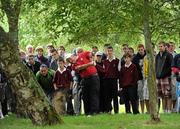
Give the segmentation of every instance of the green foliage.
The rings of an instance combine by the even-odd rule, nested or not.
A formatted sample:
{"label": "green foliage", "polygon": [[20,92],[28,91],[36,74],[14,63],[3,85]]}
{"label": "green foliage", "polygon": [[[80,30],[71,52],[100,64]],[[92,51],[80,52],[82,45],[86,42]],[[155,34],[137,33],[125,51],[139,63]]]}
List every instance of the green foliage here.
{"label": "green foliage", "polygon": [[[23,48],[30,43],[36,46],[40,44],[44,45],[50,42],[58,46],[62,44],[68,46],[69,43],[77,45],[78,44],[88,44],[90,45],[97,44],[101,45],[105,43],[120,44],[124,43],[135,44],[143,42],[143,30],[142,19],[144,14],[143,9],[143,0],[128,0],[130,1],[122,0],[79,0],[23,0],[23,1],[19,23],[19,37],[21,45]],[[152,39],[155,43],[161,40],[170,41],[168,40],[174,41],[178,43],[180,38],[179,34],[180,26],[180,0],[160,0],[158,1],[151,1],[151,5],[149,9],[151,13],[150,23],[152,35]],[[2,26],[7,29],[7,25],[3,24],[8,22],[7,21],[3,14],[0,10],[0,25],[4,25]]]}
{"label": "green foliage", "polygon": [[[82,43],[94,43],[92,42],[101,43],[109,40],[109,36],[111,38],[113,38],[115,34],[117,36],[118,33],[120,38],[123,37],[129,33],[129,29],[126,33],[124,22],[125,24],[126,20],[124,16],[122,16],[126,14],[124,12],[120,10],[121,6],[121,2],[119,1],[112,1],[108,0],[102,1],[103,0],[94,1],[74,0],[70,2],[69,1],[63,2],[64,1],[60,1],[56,3],[58,8],[51,14],[53,14],[46,23],[50,23],[47,28],[51,28],[48,30],[53,30],[53,32],[62,33],[67,33],[70,35],[69,42],[72,42],[77,44]],[[53,29],[54,27],[57,29]],[[113,43],[112,40],[111,43]],[[118,41],[115,42],[118,43]],[[53,28],[52,27],[53,24]]]}
{"label": "green foliage", "polygon": [[[153,10],[152,9],[154,16],[153,14],[151,17],[151,23],[153,35],[153,40],[156,41],[160,39],[167,40],[172,40],[177,43],[180,41],[178,41],[180,37],[179,38],[180,22],[180,1],[176,0],[170,1],[172,0],[168,1],[161,0],[161,2],[157,1],[156,0],[152,6]],[[154,14],[159,14],[157,15]]]}
{"label": "green foliage", "polygon": [[[79,44],[83,43],[94,44],[100,44],[108,42],[114,44],[121,42],[119,41],[126,42],[139,42],[141,38],[141,35],[135,34],[136,35],[131,34],[129,30],[126,32],[122,29],[124,26],[122,21],[126,20],[121,17],[120,13],[125,13],[120,11],[118,7],[121,3],[117,1],[116,2],[106,1],[83,1],[79,0],[79,1],[75,0],[70,2],[61,0],[59,1],[52,0],[42,4],[33,5],[34,8],[28,8],[33,6],[31,2],[29,6],[25,7],[29,10],[23,9],[22,17],[20,21],[20,39],[23,39],[25,32],[26,34],[29,32],[33,38],[29,38],[31,43],[31,39],[39,39],[40,45],[42,42],[41,38],[45,37],[46,42],[48,40],[57,44],[62,43],[62,38],[67,43],[72,43]],[[25,31],[23,24],[29,27]],[[25,44],[26,39],[21,41],[21,43]],[[32,41],[34,45],[37,44],[36,41]],[[35,33],[40,34],[37,36],[32,36],[37,34]],[[121,28],[121,30],[117,29]]]}

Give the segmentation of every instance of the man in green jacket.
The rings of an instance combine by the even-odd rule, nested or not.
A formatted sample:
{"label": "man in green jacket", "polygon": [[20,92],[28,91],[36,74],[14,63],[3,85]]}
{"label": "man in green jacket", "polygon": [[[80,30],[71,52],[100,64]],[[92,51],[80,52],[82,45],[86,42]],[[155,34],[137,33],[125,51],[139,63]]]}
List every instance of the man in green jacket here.
{"label": "man in green jacket", "polygon": [[41,86],[41,87],[47,96],[47,97],[51,99],[53,91],[54,91],[53,83],[54,73],[56,72],[50,69],[48,69],[47,65],[43,64],[40,66],[40,70],[37,72],[36,76],[37,80]]}

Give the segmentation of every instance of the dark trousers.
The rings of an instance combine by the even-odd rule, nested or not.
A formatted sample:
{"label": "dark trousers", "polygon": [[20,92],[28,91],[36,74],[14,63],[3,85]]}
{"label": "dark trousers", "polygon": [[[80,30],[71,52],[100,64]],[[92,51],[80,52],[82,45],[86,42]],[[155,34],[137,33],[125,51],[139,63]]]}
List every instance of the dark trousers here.
{"label": "dark trousers", "polygon": [[128,86],[124,88],[123,89],[123,95],[125,103],[125,107],[127,112],[131,110],[130,109],[129,102],[131,102],[133,113],[134,114],[135,114],[139,113],[137,103],[137,86]]}
{"label": "dark trousers", "polygon": [[72,89],[69,89],[67,93],[66,102],[67,100],[67,114],[72,115],[74,114],[74,110],[72,100],[73,96],[72,98]]}
{"label": "dark trousers", "polygon": [[118,97],[118,90],[117,79],[104,79],[104,97],[105,95],[104,100],[106,106],[105,108],[105,112],[109,112],[113,109],[112,108],[111,102],[113,101],[114,113],[118,113],[119,112]]}
{"label": "dark trousers", "polygon": [[98,75],[91,75],[93,76],[89,76],[88,78],[83,78],[82,81],[82,86],[83,84],[82,90],[82,94],[84,105],[84,110],[86,115],[95,114],[99,112],[99,92],[100,84]]}
{"label": "dark trousers", "polygon": [[104,93],[104,83],[103,85],[104,82],[103,78],[100,78],[100,90],[99,103],[100,103],[99,110],[101,112],[105,112],[106,110],[105,106],[106,107],[105,103],[106,105],[105,99],[104,99],[106,95]]}
{"label": "dark trousers", "polygon": [[7,115],[8,113],[7,101],[6,97],[1,103],[3,116]]}
{"label": "dark trousers", "polygon": [[[125,105],[125,109],[126,113],[131,113],[131,108],[130,101],[126,101]],[[128,102],[129,102],[129,103],[128,104]]]}

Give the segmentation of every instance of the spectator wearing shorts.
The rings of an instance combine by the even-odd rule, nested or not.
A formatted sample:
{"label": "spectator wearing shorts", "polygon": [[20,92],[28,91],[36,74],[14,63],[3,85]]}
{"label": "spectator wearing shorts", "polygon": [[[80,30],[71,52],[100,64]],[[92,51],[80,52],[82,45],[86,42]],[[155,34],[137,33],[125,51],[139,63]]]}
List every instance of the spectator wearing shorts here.
{"label": "spectator wearing shorts", "polygon": [[171,111],[171,66],[173,58],[173,56],[168,52],[167,51],[165,47],[165,42],[160,42],[159,45],[159,52],[156,56],[155,62],[156,64],[156,73],[157,83],[158,93],[158,97],[160,97],[162,98],[162,102],[163,110],[165,113],[170,113]]}
{"label": "spectator wearing shorts", "polygon": [[139,44],[138,47],[138,52],[134,57],[132,62],[135,64],[138,70],[138,83],[137,81],[138,89],[138,96],[140,101],[141,111],[143,114],[144,112],[144,107],[145,103],[143,95],[144,93],[144,87],[143,72],[143,60],[146,55],[146,52],[143,44]]}
{"label": "spectator wearing shorts", "polygon": [[148,69],[149,69],[148,65],[148,61],[147,56],[144,57],[143,68],[143,77],[144,85],[143,89],[144,93],[143,94],[143,98],[144,98],[147,111],[148,114],[149,112],[149,91],[147,82],[148,74]]}

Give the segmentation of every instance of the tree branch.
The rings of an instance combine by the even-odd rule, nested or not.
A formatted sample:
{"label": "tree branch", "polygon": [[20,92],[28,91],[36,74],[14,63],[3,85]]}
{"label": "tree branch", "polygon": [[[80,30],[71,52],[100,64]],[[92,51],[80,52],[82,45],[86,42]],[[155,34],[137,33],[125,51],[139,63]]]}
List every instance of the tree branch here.
{"label": "tree branch", "polygon": [[2,8],[4,12],[5,12],[8,19],[9,30],[8,35],[9,33],[9,37],[12,43],[18,43],[18,23],[19,17],[21,6],[22,0],[13,0],[15,1],[9,0],[0,0],[1,2]]}
{"label": "tree branch", "polygon": [[176,21],[180,20],[180,17],[174,19],[172,19],[168,21],[166,21],[158,25],[156,25],[158,26],[152,29],[152,33],[154,33],[154,31],[158,28],[162,26],[173,22]]}
{"label": "tree branch", "polygon": [[12,8],[10,0],[1,0],[2,10],[4,10],[6,14],[10,14],[12,9]]}
{"label": "tree branch", "polygon": [[17,14],[15,15],[19,16],[22,2],[22,0],[16,0],[16,2],[14,6],[14,9]]}
{"label": "tree branch", "polygon": [[10,0],[1,0],[2,7],[2,11],[3,9],[7,15],[8,18],[10,18],[10,16],[14,15],[19,16],[20,11],[22,2],[22,0],[16,0],[14,6],[13,5]]}

